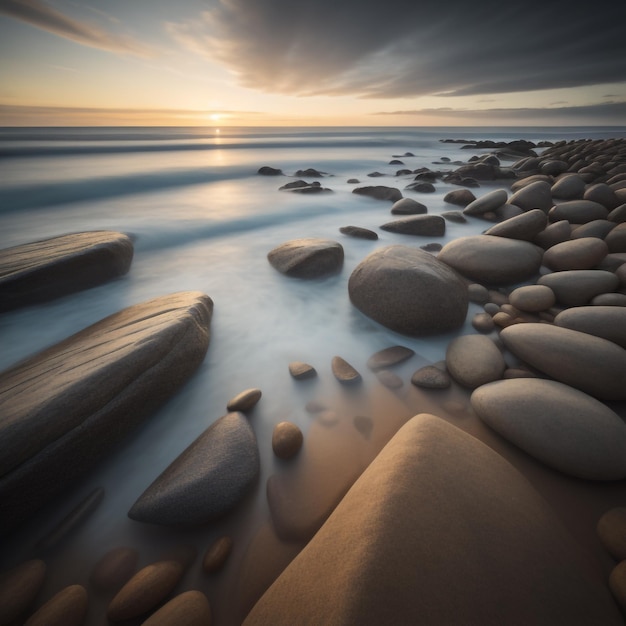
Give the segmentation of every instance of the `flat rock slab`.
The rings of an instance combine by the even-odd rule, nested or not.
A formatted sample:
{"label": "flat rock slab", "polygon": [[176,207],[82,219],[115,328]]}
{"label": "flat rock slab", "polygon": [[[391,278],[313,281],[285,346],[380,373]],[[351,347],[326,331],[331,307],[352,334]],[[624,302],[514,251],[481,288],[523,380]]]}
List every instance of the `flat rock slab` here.
{"label": "flat rock slab", "polygon": [[270,263],[276,270],[288,276],[307,279],[322,277],[339,272],[343,264],[344,256],[343,247],[337,242],[331,240],[311,238],[305,238],[288,241],[278,246],[269,252],[267,256]]}
{"label": "flat rock slab", "polygon": [[259,452],[255,435],[248,421],[242,413],[235,412],[227,414],[216,421],[185,450],[146,490],[133,505],[128,514],[131,519],[154,524],[173,526],[190,526],[208,523],[227,513],[239,503],[258,479],[260,468]]}
{"label": "flat rock slab", "polygon": [[444,624],[620,624],[624,623],[600,573],[589,564],[589,555],[578,546],[544,499],[513,466],[481,442],[439,418],[422,414],[411,419],[393,438],[359,478],[323,526],[262,597],[244,621],[245,626],[308,624],[426,624],[436,626]]}
{"label": "flat rock slab", "polygon": [[496,285],[507,285],[521,282],[534,276],[539,270],[542,259],[542,250],[529,242],[501,237],[497,237],[486,235],[477,235],[458,238],[446,244],[438,255],[438,259],[456,270],[465,276],[480,283]]}
{"label": "flat rock slab", "polygon": [[212,299],[199,292],[181,292],[141,303],[110,316],[0,374],[0,499],[3,503],[0,530],[5,531],[14,527],[76,480],[81,478],[137,425],[152,413],[183,385],[204,359],[209,343],[209,328],[213,307]]}
{"label": "flat rock slab", "polygon": [[95,231],[70,234],[0,250],[0,311],[6,311],[50,300],[101,284],[128,272],[133,256],[133,244],[129,237],[121,233],[109,231]]}
{"label": "flat rock slab", "polygon": [[503,381],[497,381],[483,386],[473,392],[471,399],[472,406],[481,419],[504,437],[540,461],[568,475],[589,480],[620,480],[626,478],[626,457],[623,452],[626,447],[626,426],[621,418],[604,404],[582,392],[559,382],[534,378],[520,378]]}

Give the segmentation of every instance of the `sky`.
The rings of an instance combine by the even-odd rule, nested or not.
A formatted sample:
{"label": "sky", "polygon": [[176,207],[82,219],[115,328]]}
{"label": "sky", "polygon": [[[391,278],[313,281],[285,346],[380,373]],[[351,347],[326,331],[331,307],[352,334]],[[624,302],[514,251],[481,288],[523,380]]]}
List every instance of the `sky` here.
{"label": "sky", "polygon": [[205,126],[519,126],[626,125],[626,1],[622,0],[496,0],[85,0],[0,0],[0,126],[134,125]]}

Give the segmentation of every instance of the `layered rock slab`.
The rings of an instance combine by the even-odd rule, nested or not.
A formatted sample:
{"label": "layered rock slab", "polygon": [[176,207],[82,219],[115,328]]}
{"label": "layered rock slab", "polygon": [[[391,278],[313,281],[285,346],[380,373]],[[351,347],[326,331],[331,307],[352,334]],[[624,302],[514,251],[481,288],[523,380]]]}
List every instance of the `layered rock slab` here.
{"label": "layered rock slab", "polygon": [[237,411],[219,418],[185,450],[172,463],[144,492],[133,505],[128,514],[131,519],[154,524],[176,526],[190,526],[208,523],[224,515],[237,505],[258,479],[260,468],[259,452],[255,435],[245,416]]}
{"label": "layered rock slab", "polygon": [[246,626],[261,624],[465,624],[622,624],[621,616],[603,580],[547,504],[520,473],[490,448],[437,417],[423,414],[412,418],[394,437],[353,486],[317,534],[260,599],[244,622]]}
{"label": "layered rock slab", "polygon": [[213,307],[212,299],[199,292],[180,292],[132,306],[106,318],[0,374],[0,499],[3,503],[0,532],[12,529],[90,469],[129,433],[183,385],[204,359],[209,343],[209,329]]}
{"label": "layered rock slab", "polygon": [[466,286],[451,269],[428,253],[418,249],[397,245],[377,250],[364,259],[355,269],[350,277],[348,287],[351,301],[362,313],[394,331],[413,336],[444,332],[458,328],[464,322],[468,307],[468,298]]}
{"label": "layered rock slab", "polygon": [[128,272],[133,256],[133,245],[131,239],[123,233],[108,231],[94,231],[69,234],[0,250],[0,312],[47,301],[104,283]]}

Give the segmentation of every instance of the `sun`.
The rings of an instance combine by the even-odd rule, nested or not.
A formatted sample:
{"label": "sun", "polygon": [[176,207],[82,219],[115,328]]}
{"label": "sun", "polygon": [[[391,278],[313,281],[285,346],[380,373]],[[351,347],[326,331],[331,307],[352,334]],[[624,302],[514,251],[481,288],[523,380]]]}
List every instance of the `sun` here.
{"label": "sun", "polygon": [[222,116],[218,113],[213,113],[209,115],[209,119],[214,122],[216,122],[220,120]]}

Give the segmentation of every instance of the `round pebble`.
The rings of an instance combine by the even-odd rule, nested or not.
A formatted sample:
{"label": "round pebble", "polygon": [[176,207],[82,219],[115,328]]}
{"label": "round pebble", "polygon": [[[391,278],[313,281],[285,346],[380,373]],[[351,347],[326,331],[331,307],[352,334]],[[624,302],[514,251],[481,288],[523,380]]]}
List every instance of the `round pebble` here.
{"label": "round pebble", "polygon": [[481,335],[464,335],[455,338],[449,344],[446,351],[446,364],[448,371],[453,378],[462,385],[472,389],[501,378],[506,366],[501,352],[489,338]]}
{"label": "round pebble", "polygon": [[274,428],[272,438],[272,447],[275,455],[282,459],[288,459],[296,455],[302,446],[303,440],[303,436],[302,432],[298,426],[290,422],[285,421],[277,424]]}
{"label": "round pebble", "polygon": [[228,536],[222,536],[212,543],[207,550],[204,556],[202,564],[203,571],[208,574],[213,574],[221,570],[232,550],[233,544],[232,538]]}
{"label": "round pebble", "polygon": [[0,624],[11,624],[19,619],[34,602],[44,582],[46,570],[46,564],[41,559],[35,559],[24,562],[1,575],[0,582]]}
{"label": "round pebble", "polygon": [[489,290],[481,284],[476,283],[472,283],[467,286],[469,301],[479,304],[484,304],[488,302],[489,298]]}
{"label": "round pebble", "polygon": [[626,560],[623,560],[613,569],[609,577],[609,587],[617,602],[623,610],[626,610]]}
{"label": "round pebble", "polygon": [[485,333],[489,333],[495,328],[495,324],[492,317],[489,313],[485,312],[476,314],[472,319],[472,325],[477,331]]}
{"label": "round pebble", "polygon": [[509,295],[509,299],[512,305],[521,311],[532,312],[537,312],[547,310],[555,304],[556,300],[554,293],[550,287],[543,285],[528,285],[513,290]]}

